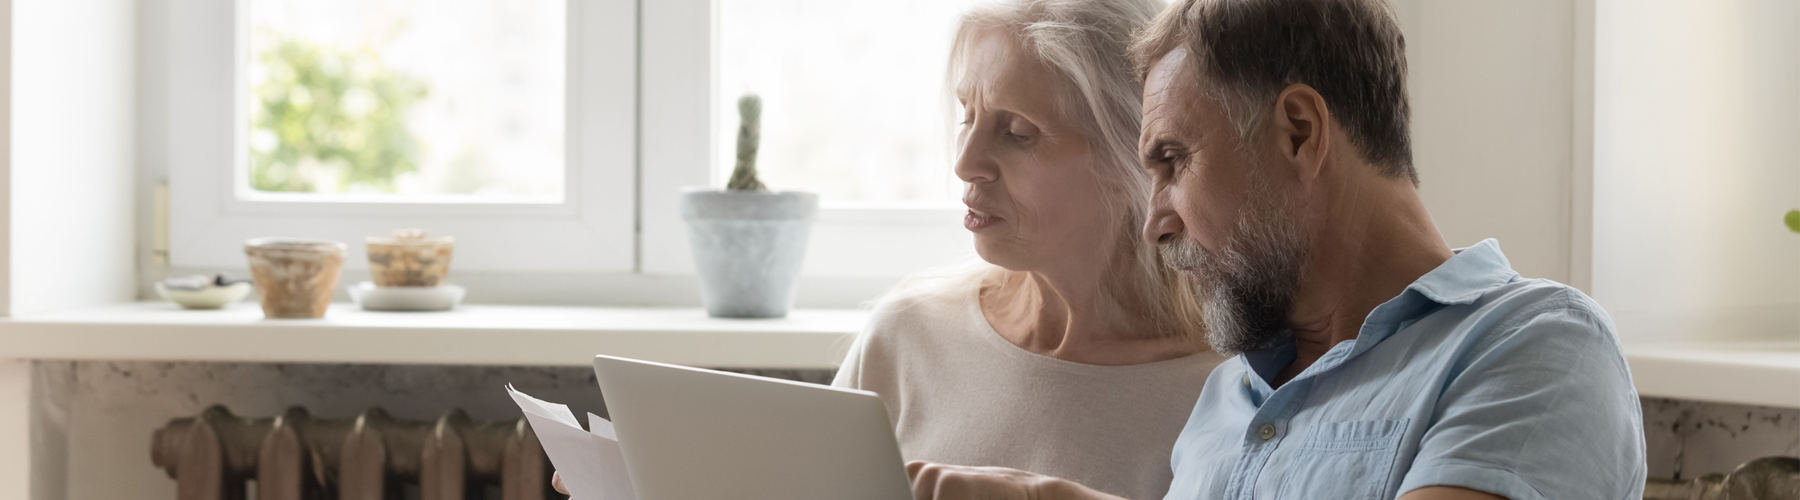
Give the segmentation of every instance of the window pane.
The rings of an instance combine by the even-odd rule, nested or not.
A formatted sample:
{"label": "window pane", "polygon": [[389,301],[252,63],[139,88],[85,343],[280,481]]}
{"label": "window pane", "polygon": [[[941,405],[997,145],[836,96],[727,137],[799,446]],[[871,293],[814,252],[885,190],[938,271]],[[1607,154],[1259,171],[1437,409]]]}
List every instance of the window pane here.
{"label": "window pane", "polygon": [[850,0],[721,0],[719,83],[718,177],[728,176],[734,162],[738,97],[747,92],[759,93],[764,100],[761,153],[757,162],[764,182],[772,189],[813,191],[831,200],[877,202],[956,200],[961,190],[951,171],[953,122],[943,84],[954,21],[977,0],[854,1]]}
{"label": "window pane", "polygon": [[408,195],[455,199],[554,202],[562,199],[564,178],[565,0],[249,0],[248,169],[243,178],[249,193],[268,192],[374,195],[406,200]]}

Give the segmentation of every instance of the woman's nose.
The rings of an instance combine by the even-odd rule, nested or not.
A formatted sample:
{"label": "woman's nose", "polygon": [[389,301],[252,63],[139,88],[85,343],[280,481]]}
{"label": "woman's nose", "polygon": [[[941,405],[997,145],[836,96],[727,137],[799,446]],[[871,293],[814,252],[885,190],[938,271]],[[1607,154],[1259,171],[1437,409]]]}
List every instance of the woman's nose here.
{"label": "woman's nose", "polygon": [[1184,224],[1169,202],[1166,190],[1159,189],[1153,195],[1142,233],[1142,237],[1147,244],[1156,245],[1169,242],[1178,237],[1184,229]]}
{"label": "woman's nose", "polygon": [[988,153],[987,141],[981,138],[981,134],[972,132],[960,143],[960,150],[954,168],[955,175],[964,182],[972,184],[995,181],[998,176],[998,165]]}

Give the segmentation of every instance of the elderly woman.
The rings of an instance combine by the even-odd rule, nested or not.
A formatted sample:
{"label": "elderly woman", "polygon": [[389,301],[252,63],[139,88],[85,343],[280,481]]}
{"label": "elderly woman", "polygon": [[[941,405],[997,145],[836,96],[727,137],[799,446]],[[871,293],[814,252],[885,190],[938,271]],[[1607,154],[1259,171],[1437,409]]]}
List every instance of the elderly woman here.
{"label": "elderly woman", "polygon": [[905,459],[975,466],[1001,466],[1069,479],[1102,492],[1134,499],[1161,499],[1171,481],[1170,453],[1209,373],[1223,358],[1204,350],[1199,307],[1185,277],[1163,266],[1155,249],[1139,239],[1150,183],[1137,161],[1141,84],[1135,82],[1127,51],[1131,34],[1161,10],[1157,0],[1004,0],[964,15],[953,46],[950,82],[964,111],[955,173],[966,183],[966,228],[973,232],[981,264],[907,279],[878,304],[872,321],[842,364],[833,385],[875,391],[885,400]]}
{"label": "elderly woman", "polygon": [[1210,370],[1222,360],[1201,346],[1200,313],[1186,279],[1162,265],[1154,249],[1137,238],[1147,204],[1148,179],[1136,160],[1141,88],[1134,80],[1127,51],[1131,34],[1160,10],[1155,0],[1008,0],[970,13],[962,18],[953,49],[950,81],[964,111],[955,173],[966,183],[966,228],[972,231],[982,263],[971,268],[910,278],[878,304],[873,319],[844,362],[833,385],[875,391],[886,401],[905,459],[954,464],[1009,467],[1073,480],[1101,491],[1130,498],[1161,498],[1171,481],[1170,452]]}

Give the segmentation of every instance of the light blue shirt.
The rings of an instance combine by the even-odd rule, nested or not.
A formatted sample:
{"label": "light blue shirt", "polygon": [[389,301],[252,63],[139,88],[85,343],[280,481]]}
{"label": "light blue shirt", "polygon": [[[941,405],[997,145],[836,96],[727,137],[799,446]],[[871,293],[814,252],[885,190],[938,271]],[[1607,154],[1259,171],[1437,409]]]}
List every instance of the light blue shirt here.
{"label": "light blue shirt", "polygon": [[1406,492],[1430,485],[1460,486],[1517,499],[1640,499],[1646,482],[1646,458],[1640,405],[1612,321],[1595,301],[1571,287],[1546,280],[1520,278],[1491,238],[1463,250],[1369,314],[1356,339],[1339,343],[1291,381],[1275,389],[1268,382],[1295,358],[1294,344],[1237,356],[1213,370],[1171,456],[1174,478],[1166,500],[1229,499],[1392,499]]}

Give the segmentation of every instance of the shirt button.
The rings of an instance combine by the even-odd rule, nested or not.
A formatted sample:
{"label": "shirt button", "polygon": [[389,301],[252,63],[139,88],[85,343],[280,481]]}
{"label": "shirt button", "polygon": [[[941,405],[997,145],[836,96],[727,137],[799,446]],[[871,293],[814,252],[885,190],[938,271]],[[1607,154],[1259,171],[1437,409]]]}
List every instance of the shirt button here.
{"label": "shirt button", "polygon": [[1264,424],[1259,429],[1259,435],[1262,440],[1266,441],[1274,438],[1277,434],[1276,428],[1271,424]]}

